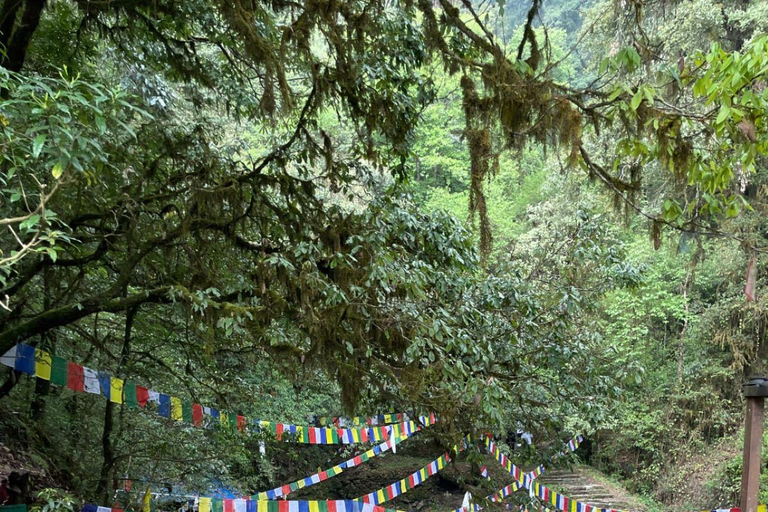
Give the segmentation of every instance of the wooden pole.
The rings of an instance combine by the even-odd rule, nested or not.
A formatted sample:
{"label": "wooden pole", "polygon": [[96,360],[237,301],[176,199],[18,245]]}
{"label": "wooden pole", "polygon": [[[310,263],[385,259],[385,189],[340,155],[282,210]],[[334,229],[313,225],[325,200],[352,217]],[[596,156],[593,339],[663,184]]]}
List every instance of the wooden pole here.
{"label": "wooden pole", "polygon": [[741,512],[757,512],[759,492],[761,463],[761,453],[765,399],[768,394],[768,379],[762,378],[753,378],[746,384],[744,393],[747,403],[745,430],[741,499]]}

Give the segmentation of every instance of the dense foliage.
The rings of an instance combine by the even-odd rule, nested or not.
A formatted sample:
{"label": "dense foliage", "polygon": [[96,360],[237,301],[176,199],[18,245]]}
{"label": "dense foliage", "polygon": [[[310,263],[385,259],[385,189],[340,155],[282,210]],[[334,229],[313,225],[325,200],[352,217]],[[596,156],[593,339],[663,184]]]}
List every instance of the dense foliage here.
{"label": "dense foliage", "polygon": [[[4,0],[0,5],[0,148],[0,354],[20,341],[151,386],[258,418],[300,422],[310,413],[436,412],[442,421],[429,435],[447,447],[468,431],[529,429],[545,440],[580,432],[596,433],[592,463],[633,478],[636,488],[651,493],[685,452],[732,434],[738,421],[740,380],[768,358],[763,297],[745,304],[743,275],[748,266],[760,276],[763,236],[768,52],[762,4],[561,2],[520,4],[457,2],[273,2]],[[0,390],[3,441],[30,453],[62,484],[81,496],[106,502],[116,478],[181,483],[192,492],[223,484],[248,492],[295,477],[339,455],[321,447],[290,448],[260,436],[186,428],[24,378],[10,371]],[[679,37],[680,25],[698,37]]]}

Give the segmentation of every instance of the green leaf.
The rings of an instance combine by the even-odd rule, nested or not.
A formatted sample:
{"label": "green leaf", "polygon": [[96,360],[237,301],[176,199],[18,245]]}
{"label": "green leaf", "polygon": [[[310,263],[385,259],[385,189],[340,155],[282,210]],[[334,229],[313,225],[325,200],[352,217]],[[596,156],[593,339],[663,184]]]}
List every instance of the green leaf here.
{"label": "green leaf", "polygon": [[634,96],[633,97],[630,104],[631,108],[636,111],[643,99],[643,95],[642,90],[638,90]]}
{"label": "green leaf", "polygon": [[730,115],[730,107],[724,104],[722,104],[718,115],[716,119],[716,124],[722,124]]}
{"label": "green leaf", "polygon": [[102,134],[106,132],[106,123],[105,119],[101,116],[96,116],[95,121],[96,124],[98,128],[100,134]]}
{"label": "green leaf", "polygon": [[32,155],[33,158],[37,158],[40,154],[46,140],[46,134],[41,134],[36,136],[33,142]]}

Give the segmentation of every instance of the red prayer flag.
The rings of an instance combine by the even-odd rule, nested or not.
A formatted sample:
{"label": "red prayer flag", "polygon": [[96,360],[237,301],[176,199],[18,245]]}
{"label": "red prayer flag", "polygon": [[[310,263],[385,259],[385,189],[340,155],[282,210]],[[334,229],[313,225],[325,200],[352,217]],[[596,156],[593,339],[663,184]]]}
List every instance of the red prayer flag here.
{"label": "red prayer flag", "polygon": [[145,387],[140,386],[136,386],[136,391],[137,401],[140,407],[146,407],[149,397],[149,389]]}
{"label": "red prayer flag", "polygon": [[286,496],[291,493],[291,491],[290,484],[287,484],[283,486],[282,485],[281,489],[283,496]]}
{"label": "red prayer flag", "polygon": [[289,502],[285,500],[279,500],[278,503],[278,511],[281,512],[290,512],[289,509]]}
{"label": "red prayer flag", "polygon": [[277,424],[276,425],[276,438],[277,440],[281,440],[282,439],[283,429],[283,424],[279,423]]}
{"label": "red prayer flag", "polygon": [[316,444],[317,440],[317,429],[315,428],[309,428],[309,440],[310,444]]}
{"label": "red prayer flag", "polygon": [[194,426],[202,426],[203,422],[203,407],[199,404],[193,404],[192,408],[193,422]]}
{"label": "red prayer flag", "polygon": [[68,366],[67,387],[75,391],[84,392],[84,374],[83,367],[72,362],[68,362]]}
{"label": "red prayer flag", "polygon": [[238,414],[237,419],[237,425],[238,431],[243,432],[245,429],[246,421],[244,416]]}
{"label": "red prayer flag", "polygon": [[224,512],[234,512],[233,499],[224,499],[223,502],[223,508]]}
{"label": "red prayer flag", "polygon": [[360,430],[360,436],[361,442],[368,442],[368,430],[364,428]]}
{"label": "red prayer flag", "polygon": [[337,512],[336,503],[335,501],[329,501],[327,502],[328,508],[328,512]]}

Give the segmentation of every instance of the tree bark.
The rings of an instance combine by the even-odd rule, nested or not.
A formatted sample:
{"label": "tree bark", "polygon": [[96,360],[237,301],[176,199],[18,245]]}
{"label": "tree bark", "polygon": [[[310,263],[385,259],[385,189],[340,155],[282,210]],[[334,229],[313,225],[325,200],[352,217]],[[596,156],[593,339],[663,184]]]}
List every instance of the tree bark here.
{"label": "tree bark", "polygon": [[[115,459],[114,450],[111,441],[114,423],[114,418],[113,414],[115,405],[112,401],[108,401],[105,410],[105,417],[102,437],[103,461],[99,480],[96,495],[101,497],[104,504],[110,502],[109,490],[108,486],[112,479],[112,475],[114,468]],[[130,344],[135,316],[138,310],[138,306],[134,306],[127,311],[125,324],[124,339],[121,351],[121,356],[117,366],[118,372],[127,361],[130,351]]]}
{"label": "tree bark", "polygon": [[[17,72],[21,70],[24,64],[30,41],[39,24],[40,18],[46,4],[46,0],[27,0],[24,3],[24,9],[18,22],[13,24],[10,33],[3,35],[3,38],[8,38],[6,46],[6,53],[1,62],[2,66],[11,71]],[[16,22],[16,13],[21,0],[18,0],[12,19]],[[15,0],[4,0],[3,12],[5,9],[5,4]],[[11,20],[2,19],[0,22],[4,25]]]}
{"label": "tree bark", "polygon": [[683,380],[684,356],[684,343],[688,325],[689,307],[687,295],[687,291],[691,274],[687,272],[682,288],[682,292],[684,304],[684,311],[685,315],[683,319],[683,325],[678,342],[678,354],[677,377],[678,384],[682,384]]}
{"label": "tree bark", "polygon": [[19,10],[23,3],[23,0],[4,0],[0,9],[0,45],[3,49],[8,48],[9,44],[18,15]]}
{"label": "tree bark", "polygon": [[169,294],[171,287],[163,286],[124,297],[116,298],[108,298],[98,295],[77,303],[49,310],[42,313],[25,322],[0,332],[0,354],[4,353],[16,344],[37,335],[74,322],[95,313],[104,312],[122,312],[146,302],[166,303],[171,301]]}
{"label": "tree bark", "polygon": [[0,399],[1,399],[8,395],[18,382],[20,377],[22,373],[15,370],[11,370],[11,372],[7,380],[0,387]]}

